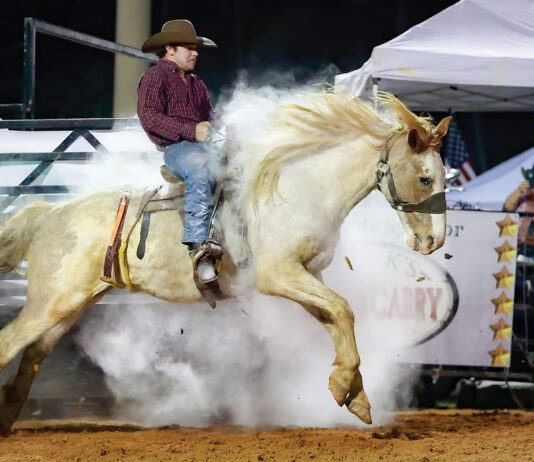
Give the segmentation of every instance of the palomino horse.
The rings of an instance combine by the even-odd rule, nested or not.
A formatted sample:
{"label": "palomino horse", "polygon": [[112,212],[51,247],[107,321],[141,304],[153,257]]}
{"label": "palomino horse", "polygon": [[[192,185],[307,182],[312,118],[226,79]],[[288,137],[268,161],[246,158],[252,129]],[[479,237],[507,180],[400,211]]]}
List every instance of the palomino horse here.
{"label": "palomino horse", "polygon": [[[320,273],[331,261],[341,224],[352,208],[378,186],[398,213],[405,229],[408,246],[426,255],[443,246],[445,230],[444,170],[438,150],[448,127],[449,117],[434,127],[426,118],[417,117],[392,95],[382,94],[381,102],[388,115],[388,121],[363,102],[348,95],[324,93],[303,96],[299,104],[281,105],[266,138],[265,152],[255,155],[258,160],[243,163],[243,192],[235,197],[237,205],[225,201],[220,212],[226,253],[220,278],[221,290],[231,297],[240,270],[235,256],[242,254],[243,238],[234,210],[238,209],[248,232],[246,238],[255,276],[255,286],[261,292],[290,299],[300,304],[323,324],[333,340],[336,353],[329,389],[340,406],[344,405],[364,422],[371,423],[370,407],[359,370],[360,360],[355,341],[353,314],[346,300],[321,283]],[[29,205],[9,221],[0,234],[0,272],[13,271],[26,256],[28,284],[27,303],[18,316],[0,331],[0,372],[20,351],[24,352],[18,371],[0,391],[0,431],[7,433],[20,413],[40,364],[87,307],[98,301],[111,287],[100,279],[106,247],[122,191],[118,189],[95,193],[58,204],[38,202]],[[171,302],[190,303],[203,301],[194,283],[187,248],[179,242],[183,226],[177,212],[164,211],[153,217],[144,260],[136,259],[135,252],[140,233],[133,232],[128,254],[131,284],[137,289]],[[130,208],[134,211],[143,191],[133,191]],[[125,230],[135,217],[127,215]]]}

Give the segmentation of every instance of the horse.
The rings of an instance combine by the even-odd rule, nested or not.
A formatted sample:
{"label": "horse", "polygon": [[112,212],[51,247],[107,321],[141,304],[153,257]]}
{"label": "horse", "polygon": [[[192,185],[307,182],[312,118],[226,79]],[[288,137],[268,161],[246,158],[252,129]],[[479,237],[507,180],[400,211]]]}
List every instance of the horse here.
{"label": "horse", "polygon": [[[382,113],[363,101],[348,94],[321,91],[303,95],[298,101],[280,105],[263,140],[254,145],[255,152],[241,152],[241,190],[233,199],[222,203],[219,214],[225,252],[219,277],[221,292],[230,297],[236,294],[242,265],[238,264],[244,253],[248,254],[255,288],[265,294],[286,298],[299,304],[325,327],[335,346],[334,369],[329,378],[329,389],[338,405],[344,406],[365,423],[371,424],[370,404],[364,389],[354,331],[354,315],[346,300],[323,284],[320,273],[331,261],[343,220],[356,205],[377,187],[397,212],[404,228],[407,246],[423,254],[428,254],[443,246],[445,231],[444,183],[445,171],[439,153],[441,140],[447,131],[450,118],[445,118],[437,126],[428,118],[417,116],[392,94],[382,93],[378,98]],[[0,389],[0,432],[7,435],[18,417],[40,365],[55,345],[86,309],[101,299],[111,287],[101,276],[108,241],[123,190],[117,188],[93,193],[60,203],[33,202],[12,217],[0,232],[0,272],[14,271],[23,259],[27,260],[28,291],[26,304],[18,315],[0,331],[0,372],[23,350],[18,372]],[[184,223],[176,211],[164,211],[154,214],[143,260],[134,255],[140,232],[133,232],[127,252],[130,282],[134,289],[174,303],[194,303],[204,301],[194,282],[188,250],[180,241]],[[139,204],[143,190],[132,190],[130,210]],[[127,213],[124,230],[133,224],[134,217]]]}

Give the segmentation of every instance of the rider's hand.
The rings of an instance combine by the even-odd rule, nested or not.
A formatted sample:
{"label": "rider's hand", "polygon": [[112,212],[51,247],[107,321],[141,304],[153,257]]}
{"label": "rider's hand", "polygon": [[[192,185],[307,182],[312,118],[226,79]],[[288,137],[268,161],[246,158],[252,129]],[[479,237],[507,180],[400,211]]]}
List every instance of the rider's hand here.
{"label": "rider's hand", "polygon": [[200,123],[198,123],[195,128],[195,139],[198,141],[202,142],[207,141],[209,134],[210,122],[206,121]]}
{"label": "rider's hand", "polygon": [[522,194],[529,190],[530,188],[530,184],[528,180],[524,180],[520,185],[519,184],[518,191]]}

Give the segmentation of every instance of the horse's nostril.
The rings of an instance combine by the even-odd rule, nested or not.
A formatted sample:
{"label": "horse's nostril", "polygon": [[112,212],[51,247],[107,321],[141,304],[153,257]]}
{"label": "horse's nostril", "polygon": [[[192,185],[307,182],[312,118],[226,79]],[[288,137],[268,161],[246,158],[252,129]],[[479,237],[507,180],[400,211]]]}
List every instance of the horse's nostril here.
{"label": "horse's nostril", "polygon": [[427,238],[427,242],[429,246],[432,246],[434,242],[434,239],[432,235],[428,235]]}
{"label": "horse's nostril", "polygon": [[418,233],[417,232],[415,233],[414,234],[416,240],[420,240],[420,237]]}

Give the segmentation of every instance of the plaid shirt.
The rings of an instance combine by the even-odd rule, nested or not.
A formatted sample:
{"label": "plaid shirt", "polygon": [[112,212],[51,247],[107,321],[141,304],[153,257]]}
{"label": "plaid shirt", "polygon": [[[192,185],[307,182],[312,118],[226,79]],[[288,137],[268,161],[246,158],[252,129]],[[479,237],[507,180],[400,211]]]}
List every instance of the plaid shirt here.
{"label": "plaid shirt", "polygon": [[195,128],[198,123],[209,120],[212,109],[207,92],[207,88],[200,78],[189,73],[185,74],[186,83],[181,79],[178,66],[170,60],[160,59],[154,66],[147,70],[141,78],[138,85],[138,99],[137,112],[143,128],[149,137],[161,152],[167,146],[184,140],[195,141]]}

